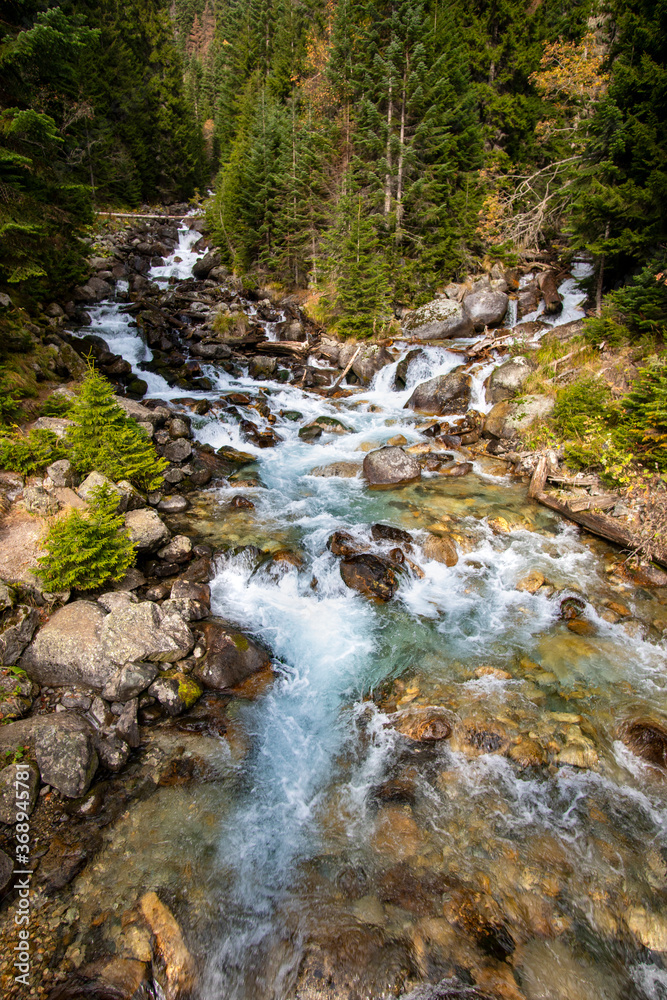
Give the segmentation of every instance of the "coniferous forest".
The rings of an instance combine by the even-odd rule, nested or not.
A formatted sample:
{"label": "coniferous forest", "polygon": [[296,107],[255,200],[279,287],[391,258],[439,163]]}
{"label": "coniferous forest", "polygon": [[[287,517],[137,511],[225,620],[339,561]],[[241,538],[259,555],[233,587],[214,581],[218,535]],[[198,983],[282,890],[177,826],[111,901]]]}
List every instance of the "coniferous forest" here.
{"label": "coniferous forest", "polygon": [[667,170],[665,143],[667,12],[664,4],[638,0],[514,0],[369,2],[308,0],[186,0],[91,4],[78,0],[53,6],[28,0],[6,4],[2,24],[2,278],[13,283],[38,278],[56,288],[76,279],[81,260],[76,241],[96,208],[185,199],[215,189],[207,216],[228,268],[317,292],[320,317],[337,317],[340,333],[368,333],[391,314],[392,303],[415,304],[488,257],[510,265],[522,251],[546,246],[594,255],[601,292],[625,283],[647,267],[659,270],[664,243]]}

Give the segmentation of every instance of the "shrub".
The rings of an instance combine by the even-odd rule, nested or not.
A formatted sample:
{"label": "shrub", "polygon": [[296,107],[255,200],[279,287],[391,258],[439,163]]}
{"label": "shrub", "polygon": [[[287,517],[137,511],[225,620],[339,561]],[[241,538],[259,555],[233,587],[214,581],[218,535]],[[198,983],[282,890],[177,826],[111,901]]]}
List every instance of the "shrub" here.
{"label": "shrub", "polygon": [[149,490],[158,488],[162,484],[164,471],[168,464],[166,460],[158,457],[152,443],[134,419],[129,418],[115,400],[112,386],[90,363],[88,370],[71,410],[71,416],[76,424],[67,431],[66,442],[70,449],[69,458],[77,470],[84,475],[95,469],[114,480],[127,479],[139,489]]}
{"label": "shrub", "polygon": [[66,453],[60,440],[53,432],[45,430],[33,430],[26,434],[17,429],[12,433],[5,433],[0,435],[0,468],[8,469],[23,475],[30,475],[44,470],[51,462],[64,457]]}
{"label": "shrub", "polygon": [[39,559],[39,574],[46,590],[56,592],[72,589],[91,590],[122,578],[134,561],[135,551],[121,516],[117,515],[118,494],[105,484],[92,491],[89,510],[83,515],[75,510],[67,517],[56,522],[48,532],[44,541],[46,555]]}
{"label": "shrub", "polygon": [[556,431],[566,438],[575,437],[581,438],[590,433],[592,423],[609,420],[611,395],[608,387],[598,379],[590,378],[583,378],[559,390],[553,414],[553,420]]}

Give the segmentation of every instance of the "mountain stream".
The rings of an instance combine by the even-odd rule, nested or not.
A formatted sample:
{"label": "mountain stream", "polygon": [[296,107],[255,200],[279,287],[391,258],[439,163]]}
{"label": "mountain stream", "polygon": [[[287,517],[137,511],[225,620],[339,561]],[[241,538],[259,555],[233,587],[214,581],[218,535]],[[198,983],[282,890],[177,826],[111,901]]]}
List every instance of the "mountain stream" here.
{"label": "mountain stream", "polygon": [[[312,469],[336,462],[361,462],[364,452],[400,434],[413,445],[427,421],[403,407],[415,384],[457,367],[462,358],[441,346],[428,347],[410,368],[406,390],[393,391],[396,362],[380,371],[369,388],[332,402],[289,385],[230,376],[214,365],[202,366],[216,388],[200,395],[262,391],[282,441],[274,449],[255,450],[224,411],[192,418],[199,441],[257,453],[243,483],[205,491],[189,513],[203,539],[226,551],[211,585],[214,612],[265,642],[275,658],[275,680],[258,695],[230,703],[227,739],[220,741],[217,781],[163,788],[117,823],[110,846],[96,863],[86,894],[121,910],[140,886],[168,892],[201,959],[199,1000],[279,1000],[290,997],[381,997],[451,976],[493,997],[559,1000],[663,1000],[667,995],[667,785],[659,773],[631,754],[618,737],[625,720],[667,711],[665,648],[667,594],[631,583],[622,575],[622,556],[526,498],[526,490],[492,457],[475,458],[471,475],[454,479],[426,473],[418,484],[373,492],[358,478],[312,476]],[[372,538],[370,528],[379,522],[410,532],[412,559],[391,602],[378,604],[346,587],[326,539],[341,528],[378,553],[396,544]],[[172,398],[184,394],[140,367],[151,356],[130,317],[111,300],[91,309],[91,327],[147,381],[150,398]],[[421,743],[407,738],[392,724],[396,713],[437,705],[453,719],[455,739]],[[184,229],[177,255],[149,275],[156,282],[190,277],[197,234]],[[447,533],[460,555],[454,566],[426,558],[420,546],[428,531]],[[303,442],[297,428],[323,413],[341,420],[350,431]],[[581,268],[561,288],[565,301],[559,323],[582,316]],[[560,612],[564,598],[585,598],[584,635],[570,631]],[[496,361],[475,371],[472,408],[487,412],[483,383]],[[293,553],[293,559],[257,564],[256,551]],[[253,499],[254,510],[229,509],[229,499],[239,492]],[[515,587],[531,573],[546,579],[535,593]],[[625,618],[609,610],[609,604],[628,606]]]}

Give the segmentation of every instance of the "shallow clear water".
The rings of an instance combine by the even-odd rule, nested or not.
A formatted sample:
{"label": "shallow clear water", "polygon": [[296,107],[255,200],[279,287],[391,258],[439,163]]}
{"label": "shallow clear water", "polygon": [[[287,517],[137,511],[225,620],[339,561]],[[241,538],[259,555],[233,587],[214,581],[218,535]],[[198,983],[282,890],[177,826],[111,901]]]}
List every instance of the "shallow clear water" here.
{"label": "shallow clear water", "polygon": [[[660,636],[667,623],[665,594],[625,584],[613,553],[533,503],[495,464],[481,459],[464,480],[427,476],[409,488],[370,493],[361,480],[311,476],[312,469],[339,460],[362,463],[364,446],[382,444],[397,433],[416,443],[420,418],[402,408],[415,383],[457,367],[462,358],[442,347],[427,347],[403,392],[392,391],[395,365],[386,366],[365,392],[334,403],[276,383],[260,383],[207,368],[219,392],[264,388],[282,444],[262,452],[241,438],[237,422],[209,416],[194,419],[200,441],[256,453],[260,488],[242,488],[256,503],[254,511],[230,511],[234,485],[212,492],[199,506],[201,534],[228,551],[211,586],[215,612],[266,642],[276,659],[277,680],[259,699],[233,702],[230,720],[237,738],[233,768],[213,788],[161,792],[159,857],[125,854],[123,878],[105,888],[126,902],[138,886],[169,887],[202,960],[201,999],[389,995],[420,981],[461,972],[497,996],[575,1000],[594,997],[660,999],[667,996],[665,898],[667,887],[667,797],[664,779],[632,755],[618,739],[623,719],[667,710],[665,652]],[[405,571],[395,598],[382,606],[346,588],[326,543],[333,530],[344,528],[380,553],[393,544],[372,542],[369,527],[378,520],[411,532],[414,569]],[[392,727],[393,714],[428,706],[447,710],[458,734],[468,729],[488,736],[491,753],[455,739],[428,745],[412,742]],[[154,396],[180,395],[137,367],[151,355],[115,304],[94,309],[92,329],[136,367]],[[323,413],[339,417],[350,431],[308,444],[298,438],[298,426]],[[585,596],[591,635],[574,634],[559,617],[560,600],[571,593]],[[602,617],[609,599],[628,605],[650,628],[647,642]],[[420,546],[429,531],[450,535],[459,549],[454,567],[426,558]],[[301,566],[267,563],[259,569],[242,547],[251,544],[297,552]],[[168,262],[153,276],[185,278],[193,265],[192,234],[182,234],[179,265]],[[523,768],[507,748],[543,746],[549,762]],[[576,277],[562,286],[566,301],[559,323],[581,314]],[[515,587],[533,570],[543,574],[547,584],[532,595]],[[482,385],[493,364],[475,373],[473,406],[486,411]],[[304,419],[292,422],[279,412],[297,409]]]}

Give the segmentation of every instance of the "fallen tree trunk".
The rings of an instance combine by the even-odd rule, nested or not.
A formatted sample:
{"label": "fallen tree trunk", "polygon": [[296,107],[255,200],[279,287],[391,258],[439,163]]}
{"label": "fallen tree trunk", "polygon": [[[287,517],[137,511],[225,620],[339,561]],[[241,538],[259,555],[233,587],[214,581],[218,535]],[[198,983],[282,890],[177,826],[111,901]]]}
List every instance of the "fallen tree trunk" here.
{"label": "fallen tree trunk", "polygon": [[312,346],[307,343],[296,341],[268,341],[257,344],[256,349],[258,353],[280,357],[291,357],[299,359],[305,358],[312,351]]}
{"label": "fallen tree trunk", "polygon": [[659,545],[650,546],[644,543],[640,537],[608,516],[588,513],[574,510],[566,504],[543,492],[537,492],[534,497],[538,502],[562,515],[585,529],[591,533],[625,549],[635,552],[643,550],[649,558],[667,568],[667,549]]}

